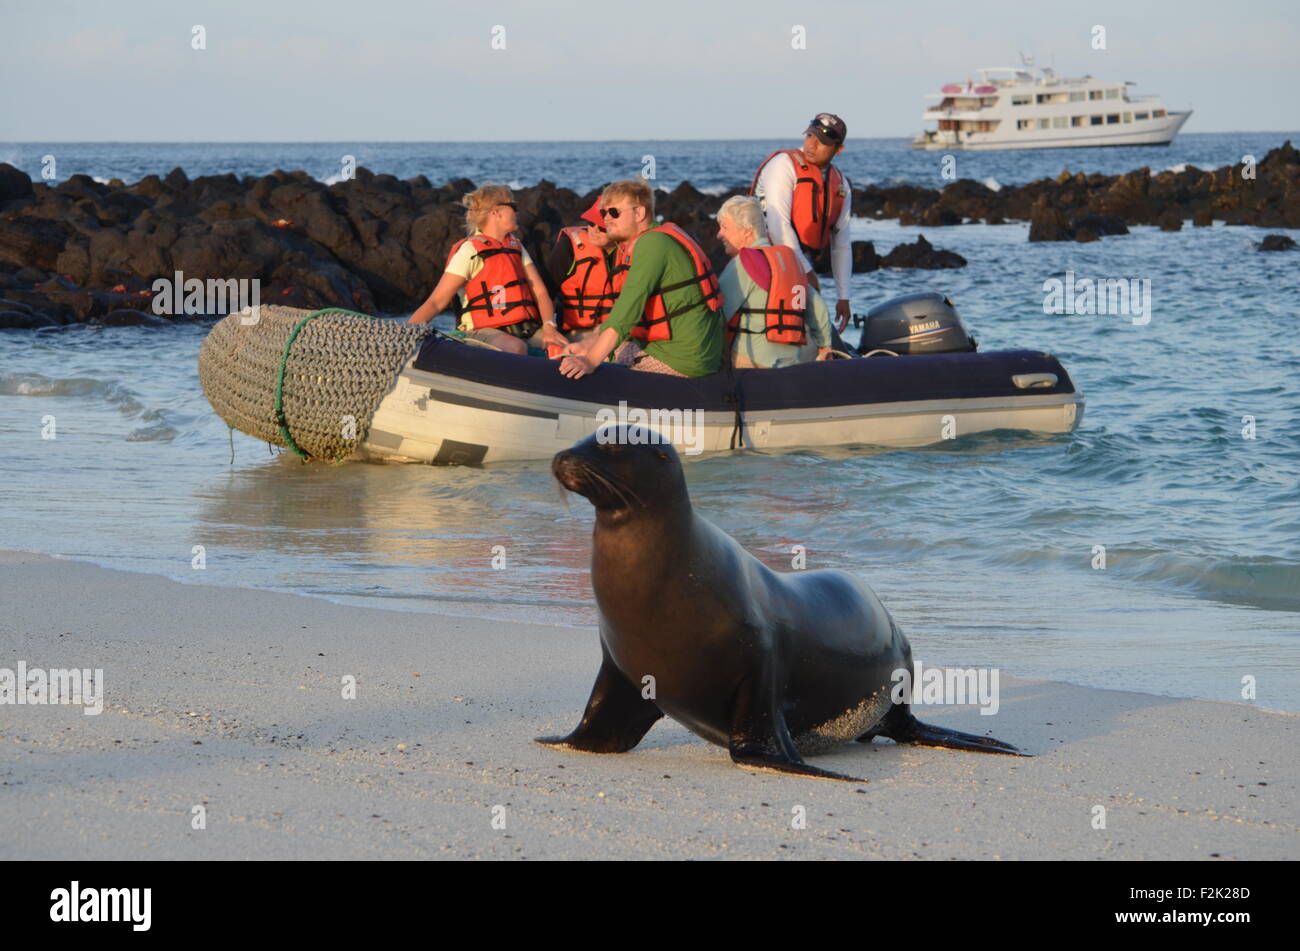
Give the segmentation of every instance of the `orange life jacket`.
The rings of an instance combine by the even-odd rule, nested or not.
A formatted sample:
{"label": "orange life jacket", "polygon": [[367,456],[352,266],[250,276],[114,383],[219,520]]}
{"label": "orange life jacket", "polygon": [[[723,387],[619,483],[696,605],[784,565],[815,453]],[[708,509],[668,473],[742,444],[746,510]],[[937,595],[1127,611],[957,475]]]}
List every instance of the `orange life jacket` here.
{"label": "orange life jacket", "polygon": [[843,176],[834,165],[829,165],[829,176],[824,180],[822,170],[810,164],[800,150],[788,149],[772,153],[759,167],[748,194],[754,195],[762,171],[771,160],[780,154],[788,155],[795,166],[796,177],[791,206],[791,222],[803,250],[810,256],[818,254],[828,246],[832,228],[839,219],[845,201]]}
{"label": "orange life jacket", "polygon": [[495,328],[541,317],[522,262],[522,244],[511,234],[503,242],[478,232],[454,244],[448,259],[448,264],[464,242],[471,242],[483,266],[475,277],[466,283],[466,299],[463,313],[468,315],[474,329]]}
{"label": "orange life jacket", "polygon": [[[671,339],[671,321],[675,317],[694,308],[695,304],[685,305],[673,311],[668,311],[664,302],[664,293],[694,285],[698,286],[708,310],[718,312],[722,304],[718,280],[707,257],[697,243],[676,224],[668,222],[648,230],[668,234],[690,254],[695,274],[690,278],[675,284],[661,286],[646,302],[640,322],[632,328],[631,335],[645,341],[658,341]],[[632,265],[634,245],[644,233],[620,246],[611,280],[616,291],[620,293],[627,274]]]}
{"label": "orange life jacket", "polygon": [[[729,322],[729,346],[736,333],[764,333],[771,343],[801,345],[807,341],[805,326],[805,310],[809,303],[810,288],[792,250],[784,245],[743,249],[741,255],[747,251],[760,252],[767,262],[770,276],[766,305],[759,307],[739,307]],[[763,330],[752,330],[743,325],[742,314],[765,314],[765,326]],[[742,258],[738,266],[745,266]]]}
{"label": "orange life jacket", "polygon": [[568,239],[573,249],[573,269],[559,286],[560,302],[560,326],[562,330],[593,327],[602,322],[611,310],[617,295],[612,285],[609,261],[605,249],[594,247],[585,240],[586,226],[563,228],[559,240]]}

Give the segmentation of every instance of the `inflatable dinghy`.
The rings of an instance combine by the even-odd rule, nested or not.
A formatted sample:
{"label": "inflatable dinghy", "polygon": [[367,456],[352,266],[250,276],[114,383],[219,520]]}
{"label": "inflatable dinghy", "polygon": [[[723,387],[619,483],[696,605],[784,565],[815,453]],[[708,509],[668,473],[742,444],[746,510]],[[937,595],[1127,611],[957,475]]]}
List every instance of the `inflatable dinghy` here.
{"label": "inflatable dinghy", "polygon": [[561,376],[554,361],[469,345],[428,328],[338,311],[312,312],[264,306],[256,322],[235,313],[216,324],[200,350],[200,380],[212,407],[233,427],[311,458],[478,465],[507,460],[547,459],[611,421],[642,422],[665,434],[686,455],[743,448],[775,450],[843,446],[920,447],[971,434],[1001,429],[1053,435],[1072,431],[1082,419],[1084,400],[1055,356],[1037,351],[906,353],[808,363],[780,369],[740,369],[691,380],[606,364],[578,381]]}

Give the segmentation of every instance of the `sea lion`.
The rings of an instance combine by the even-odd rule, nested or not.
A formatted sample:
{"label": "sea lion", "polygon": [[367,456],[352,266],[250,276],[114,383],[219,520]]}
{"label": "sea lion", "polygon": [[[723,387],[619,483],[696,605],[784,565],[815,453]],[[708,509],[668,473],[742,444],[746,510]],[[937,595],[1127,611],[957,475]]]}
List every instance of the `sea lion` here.
{"label": "sea lion", "polygon": [[591,500],[597,514],[593,537],[592,583],[600,613],[602,664],[580,724],[566,737],[540,737],[537,742],[553,747],[593,753],[623,753],[635,747],[656,721],[667,714],[704,739],[728,749],[734,763],[744,768],[855,782],[863,781],[808,765],[802,758],[851,740],[866,742],[879,735],[899,742],[983,752],[1026,755],[1002,741],[922,724],[905,703],[892,702],[895,670],[914,670],[909,643],[871,588],[842,571],[822,570],[777,574],[758,561],[729,536],[693,511],[681,463],[672,445],[644,426],[608,426],[553,458],[552,473],[565,488]]}

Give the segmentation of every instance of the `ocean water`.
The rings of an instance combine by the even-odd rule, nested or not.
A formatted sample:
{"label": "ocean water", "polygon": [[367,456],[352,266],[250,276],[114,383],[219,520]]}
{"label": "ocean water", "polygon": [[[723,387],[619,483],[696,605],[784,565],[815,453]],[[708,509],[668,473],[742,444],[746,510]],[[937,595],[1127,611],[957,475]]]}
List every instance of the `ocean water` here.
{"label": "ocean water", "polygon": [[[1001,432],[914,451],[745,452],[687,460],[687,474],[696,507],[774,568],[789,568],[793,545],[805,546],[809,567],[842,567],[870,582],[908,633],[919,661],[996,667],[1013,674],[1168,695],[1242,701],[1242,678],[1254,677],[1258,706],[1300,711],[1300,253],[1258,253],[1259,229],[1217,226],[1165,234],[1149,227],[1087,245],[1027,243],[1027,225],[913,228],[859,219],[853,236],[874,241],[881,252],[919,235],[969,258],[968,268],[939,272],[886,271],[854,276],[850,293],[858,313],[893,295],[932,288],[951,295],[984,350],[1034,346],[1058,355],[1088,399],[1079,431],[1053,439]],[[587,573],[592,515],[586,501],[561,494],[543,461],[473,469],[355,464],[309,466],[225,427],[199,391],[195,359],[207,322],[163,328],[67,328],[46,332],[0,332],[1,546],[45,552],[201,583],[270,588],[398,609],[591,625],[595,618]],[[1153,313],[1145,326],[1126,316],[1047,315],[1042,282],[1069,270],[1080,277],[1149,279]],[[110,177],[187,164],[165,146],[120,146],[119,164],[87,165],[87,173]],[[245,171],[304,165],[295,145],[279,160],[230,147]],[[1029,153],[985,170],[1005,181],[1041,158]],[[1187,157],[1176,150],[1147,150],[1123,167]],[[560,164],[545,173],[561,184],[583,184]],[[505,547],[507,569],[491,570],[493,547]],[[1249,146],[1261,155],[1282,136],[1265,136]],[[1093,172],[1073,154],[1054,161]],[[444,178],[426,167],[394,171]],[[1097,546],[1105,547],[1105,568],[1095,567]],[[192,567],[199,544],[207,565]],[[668,143],[685,154],[697,143]],[[516,164],[541,161],[527,150]]]}
{"label": "ocean water", "polygon": [[[786,140],[488,143],[0,143],[0,160],[16,166],[38,181],[47,167],[61,181],[74,174],[133,182],[148,174],[164,175],[179,166],[191,177],[231,173],[242,177],[302,169],[327,184],[341,179],[345,155],[376,174],[387,173],[404,179],[423,174],[436,186],[458,176],[525,187],[545,178],[583,194],[613,180],[649,173],[656,187],[671,190],[684,180],[711,194],[749,184],[761,160],[776,149],[798,146],[801,136]],[[994,185],[1021,184],[1067,170],[1119,174],[1145,166],[1155,172],[1190,164],[1207,170],[1240,162],[1247,154],[1259,159],[1288,138],[1300,144],[1300,133],[1217,133],[1180,135],[1168,147],[1131,147],[955,153],[954,175]],[[946,184],[942,165],[945,153],[913,151],[907,139],[850,139],[836,162],[856,185],[908,183],[937,189]]]}

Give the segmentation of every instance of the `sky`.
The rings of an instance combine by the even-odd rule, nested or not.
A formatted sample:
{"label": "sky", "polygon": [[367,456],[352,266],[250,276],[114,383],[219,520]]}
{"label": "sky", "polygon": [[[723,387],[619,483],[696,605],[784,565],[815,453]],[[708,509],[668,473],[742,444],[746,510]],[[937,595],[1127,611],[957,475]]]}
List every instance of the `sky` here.
{"label": "sky", "polygon": [[[1294,0],[1114,2],[1035,0],[889,0],[739,0],[637,0],[450,3],[408,0],[256,0],[83,2],[79,0],[0,0],[0,142],[139,141],[516,141],[783,138],[802,131],[812,113],[829,110],[845,118],[851,138],[911,136],[923,127],[924,94],[973,76],[977,67],[1017,65],[1021,51],[1065,75],[1137,82],[1137,94],[1160,94],[1170,109],[1194,108],[1184,133],[1299,130],[1300,3]],[[1095,27],[1104,27],[1105,49],[1094,49]]]}

